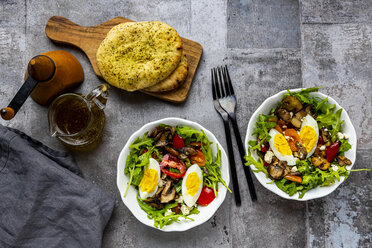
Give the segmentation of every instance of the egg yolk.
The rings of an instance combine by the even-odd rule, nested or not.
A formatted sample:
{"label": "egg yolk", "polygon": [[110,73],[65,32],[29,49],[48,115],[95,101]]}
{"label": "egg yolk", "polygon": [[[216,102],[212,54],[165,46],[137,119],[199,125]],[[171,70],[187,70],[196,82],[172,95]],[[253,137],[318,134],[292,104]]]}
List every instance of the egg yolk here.
{"label": "egg yolk", "polygon": [[144,172],[144,175],[140,182],[139,187],[140,187],[142,192],[147,192],[149,193],[154,191],[155,190],[158,183],[158,174],[156,170],[154,169],[149,169]]}
{"label": "egg yolk", "polygon": [[196,194],[200,187],[201,181],[197,173],[195,172],[193,172],[189,174],[186,180],[186,184],[187,192],[190,196],[194,196]]}
{"label": "egg yolk", "polygon": [[285,155],[292,155],[292,150],[291,150],[289,145],[287,141],[283,135],[280,134],[276,134],[274,138],[274,144],[275,148],[280,154]]}
{"label": "egg yolk", "polygon": [[312,127],[308,126],[305,126],[301,129],[300,133],[300,137],[302,141],[305,148],[306,148],[307,152],[310,152],[312,149],[316,144],[317,140],[317,136],[315,131]]}

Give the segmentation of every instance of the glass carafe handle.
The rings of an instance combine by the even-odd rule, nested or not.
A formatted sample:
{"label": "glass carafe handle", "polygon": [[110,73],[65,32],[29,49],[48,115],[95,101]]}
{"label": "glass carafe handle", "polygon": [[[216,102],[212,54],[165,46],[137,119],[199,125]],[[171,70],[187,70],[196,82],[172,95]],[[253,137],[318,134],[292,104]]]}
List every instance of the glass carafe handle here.
{"label": "glass carafe handle", "polygon": [[85,98],[90,102],[92,102],[96,104],[100,109],[104,109],[106,105],[107,99],[109,95],[109,90],[110,86],[107,84],[101,84],[90,92]]}

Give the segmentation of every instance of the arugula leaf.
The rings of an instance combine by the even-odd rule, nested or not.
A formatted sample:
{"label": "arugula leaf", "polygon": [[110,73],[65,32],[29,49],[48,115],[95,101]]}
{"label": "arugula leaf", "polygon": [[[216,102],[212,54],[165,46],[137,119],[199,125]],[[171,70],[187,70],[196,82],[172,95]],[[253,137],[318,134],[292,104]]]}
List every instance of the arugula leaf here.
{"label": "arugula leaf", "polygon": [[248,149],[248,155],[245,156],[245,160],[248,161],[244,164],[247,166],[249,166],[253,164],[256,168],[256,170],[251,169],[253,170],[252,171],[256,172],[256,173],[261,171],[261,172],[265,173],[266,177],[268,177],[268,173],[261,158],[260,157],[257,161],[252,157],[250,149]]}
{"label": "arugula leaf", "polygon": [[129,148],[130,148],[134,149],[139,150],[143,147],[148,147],[153,145],[154,140],[150,138],[147,137],[148,132],[147,132],[141,137],[137,137],[135,141],[131,144]]}
{"label": "arugula leaf", "polygon": [[[260,114],[258,117],[258,121],[256,122],[254,131],[253,131],[252,135],[257,135],[257,136],[260,141],[261,142],[257,142],[256,140],[256,145],[251,147],[251,149],[260,151],[261,149],[261,145],[266,141],[270,140],[269,130],[275,127],[276,126],[276,122],[269,122],[268,120],[274,116],[270,115],[266,115]],[[251,144],[254,144],[255,141],[251,141]]]}
{"label": "arugula leaf", "polygon": [[344,153],[352,148],[352,147],[348,141],[347,139],[342,139],[341,141],[340,139],[340,144],[339,153],[342,155],[344,155]]}
{"label": "arugula leaf", "polygon": [[203,169],[203,173],[204,183],[207,187],[209,187],[213,189],[216,197],[218,193],[217,188],[218,190],[218,182],[221,182],[227,189],[231,194],[232,192],[228,187],[226,183],[223,179],[221,173],[221,168],[220,170],[221,164],[221,151],[218,146],[218,143],[216,146],[217,150],[217,154],[212,163],[206,162],[205,167],[207,171],[207,174]]}
{"label": "arugula leaf", "polygon": [[134,169],[132,177],[132,181],[131,184],[137,186],[139,186],[140,183],[144,174],[144,170],[142,168],[138,168],[138,167]]}
{"label": "arugula leaf", "polygon": [[[180,217],[194,221],[193,220],[195,219],[190,218],[185,215],[181,214],[176,215],[175,213],[171,213],[171,215],[166,216],[164,215],[167,210],[175,207],[179,204],[177,202],[173,203],[170,203],[166,204],[164,208],[160,210],[158,210],[144,202],[139,198],[139,194],[137,194],[137,201],[141,209],[147,213],[149,219],[154,219],[154,226],[158,228],[162,228],[166,225],[168,225],[179,220]],[[195,213],[200,210],[196,210]]]}
{"label": "arugula leaf", "polygon": [[311,87],[313,88],[309,88],[303,89],[297,92],[292,92],[288,90],[288,93],[284,94],[282,98],[283,100],[286,96],[290,95],[295,97],[303,103],[308,104],[313,104],[316,108],[317,104],[317,103],[313,97],[309,94],[313,92],[318,92],[321,87]]}

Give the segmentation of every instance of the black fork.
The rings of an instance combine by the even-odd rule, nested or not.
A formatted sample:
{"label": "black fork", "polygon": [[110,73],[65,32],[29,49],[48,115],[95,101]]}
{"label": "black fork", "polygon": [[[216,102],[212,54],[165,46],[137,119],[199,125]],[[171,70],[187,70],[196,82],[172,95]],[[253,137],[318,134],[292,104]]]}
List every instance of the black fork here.
{"label": "black fork", "polygon": [[233,150],[232,146],[231,135],[229,127],[229,118],[228,114],[221,106],[218,100],[221,96],[221,92],[219,87],[218,85],[222,82],[218,83],[219,80],[217,76],[217,70],[218,69],[214,68],[211,70],[212,78],[212,86],[213,100],[214,106],[217,111],[221,116],[223,120],[224,124],[226,139],[228,150],[229,161],[230,167],[231,177],[232,175],[233,190],[234,192],[236,205],[239,206],[241,205],[241,200],[238,181],[235,163]]}
{"label": "black fork", "polygon": [[221,95],[218,99],[220,105],[227,113],[230,118],[234,131],[239,151],[246,178],[252,201],[257,200],[257,196],[251,175],[249,167],[244,165],[245,163],[245,152],[244,148],[237,123],[236,118],[236,106],[237,102],[234,91],[231,81],[229,73],[226,65],[223,67],[218,67],[217,71],[218,71],[219,84],[218,85]]}

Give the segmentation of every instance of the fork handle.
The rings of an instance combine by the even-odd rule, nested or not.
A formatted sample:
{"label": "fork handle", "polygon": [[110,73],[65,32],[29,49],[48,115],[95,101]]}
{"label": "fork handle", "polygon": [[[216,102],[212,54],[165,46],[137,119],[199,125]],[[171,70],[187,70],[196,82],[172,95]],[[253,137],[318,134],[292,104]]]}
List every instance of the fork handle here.
{"label": "fork handle", "polygon": [[247,181],[250,194],[252,201],[256,201],[257,199],[256,191],[253,182],[250,171],[249,166],[245,166],[245,152],[244,148],[240,134],[238,126],[236,121],[236,117],[234,116],[233,116],[230,118],[231,120],[235,135],[241,159],[245,174]]}
{"label": "fork handle", "polygon": [[235,198],[235,202],[237,206],[241,206],[241,199],[238,181],[234,156],[232,144],[231,134],[229,124],[228,118],[227,118],[225,119],[224,120],[224,124],[226,139],[228,149],[228,153],[230,168],[230,172],[232,176],[233,189]]}

